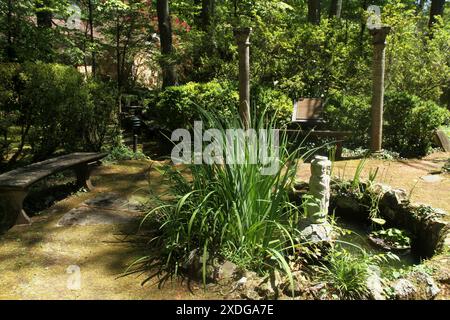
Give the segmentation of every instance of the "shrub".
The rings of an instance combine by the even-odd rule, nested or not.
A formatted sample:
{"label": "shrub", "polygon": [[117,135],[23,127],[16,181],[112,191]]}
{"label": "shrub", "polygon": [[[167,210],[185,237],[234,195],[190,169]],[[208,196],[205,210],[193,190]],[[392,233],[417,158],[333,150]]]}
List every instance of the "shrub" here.
{"label": "shrub", "polygon": [[193,126],[193,121],[202,119],[197,111],[198,107],[204,110],[213,111],[221,118],[228,118],[238,109],[238,94],[230,83],[220,83],[216,81],[212,81],[204,84],[191,82],[184,85],[171,87],[167,88],[159,94],[153,105],[150,105],[147,114],[156,118],[160,121],[160,125],[170,131],[179,128],[187,128]]}
{"label": "shrub", "polygon": [[394,150],[400,153],[401,156],[424,156],[432,147],[434,131],[440,126],[450,122],[450,112],[431,101],[421,101],[418,97],[400,92],[386,94],[384,118],[385,121],[384,128],[383,140],[384,148]]}
{"label": "shrub", "polygon": [[334,130],[351,131],[352,135],[346,143],[347,146],[355,148],[368,145],[369,141],[370,111],[370,99],[364,96],[353,96],[343,93],[335,91],[330,91],[325,101],[324,117],[327,122],[327,129]]}
{"label": "shrub", "polygon": [[99,150],[106,141],[106,139],[110,136],[112,145],[116,145],[119,144],[113,140],[120,135],[118,124],[118,119],[115,118],[116,113],[114,111],[116,105],[117,87],[114,83],[104,82],[99,82],[91,80],[87,82],[87,88],[89,92],[90,103],[86,107],[83,112],[84,134],[83,138],[84,142],[84,146],[83,149],[90,150]]}
{"label": "shrub", "polygon": [[292,115],[293,109],[293,103],[291,99],[285,94],[281,91],[276,90],[276,89],[258,86],[253,88],[252,87],[251,98],[254,102],[251,104],[255,106],[256,114],[262,113],[262,110],[265,110],[267,117],[274,120],[275,124],[278,128],[286,125],[291,122]]}
{"label": "shrub", "polygon": [[84,82],[82,75],[72,68],[57,64],[27,63],[22,66],[22,71],[25,76],[23,83],[23,90],[20,91],[22,113],[30,120],[26,125],[31,125],[27,142],[31,145],[34,159],[41,160],[54,153],[58,148],[65,147],[70,151],[82,149],[83,143],[83,117],[86,110],[89,106],[89,94]]}
{"label": "shrub", "polygon": [[[207,83],[197,83],[191,82],[185,85],[170,87],[161,92],[156,96],[149,97],[145,100],[148,104],[145,116],[157,119],[160,125],[164,128],[171,131],[178,128],[188,128],[192,126],[194,121],[202,118],[198,110],[200,109],[213,112],[222,119],[231,119],[238,112],[239,104],[239,98],[237,88],[230,82],[219,82],[215,80]],[[274,117],[277,126],[284,125],[290,121],[292,113],[292,101],[283,93],[274,89],[259,86],[252,88],[251,94],[252,108],[256,117],[264,109],[269,118]]]}
{"label": "shrub", "polygon": [[14,163],[23,153],[24,146],[29,144],[34,162],[51,156],[54,152],[91,151],[98,151],[111,128],[113,111],[115,105],[114,92],[109,85],[91,81],[86,82],[83,77],[75,68],[56,64],[33,63],[23,64],[0,64],[0,113],[2,117],[0,128],[3,138],[0,144],[0,157],[5,158],[13,141],[16,145],[16,152],[8,161]]}
{"label": "shrub", "polygon": [[109,154],[108,155],[104,160],[106,162],[112,162],[128,160],[143,160],[148,158],[140,151],[137,151],[135,154],[132,149],[127,146],[123,144],[118,144],[120,145],[115,146],[109,150],[107,150]]}

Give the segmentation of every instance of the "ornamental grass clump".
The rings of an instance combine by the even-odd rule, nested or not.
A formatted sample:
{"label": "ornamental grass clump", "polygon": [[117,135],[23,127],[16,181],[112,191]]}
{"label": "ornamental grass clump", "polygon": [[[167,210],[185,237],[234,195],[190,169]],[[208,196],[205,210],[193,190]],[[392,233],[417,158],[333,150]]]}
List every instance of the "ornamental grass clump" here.
{"label": "ornamental grass clump", "polygon": [[[287,254],[293,250],[297,243],[299,211],[288,199],[289,187],[294,180],[301,149],[297,149],[293,152],[288,152],[286,136],[280,133],[279,144],[271,134],[264,135],[259,129],[272,128],[273,123],[263,114],[251,125],[255,130],[257,140],[243,139],[240,148],[236,148],[235,139],[227,141],[228,146],[233,145],[224,163],[198,164],[190,163],[178,166],[165,166],[160,169],[169,187],[168,192],[152,199],[157,205],[152,208],[142,221],[142,225],[155,225],[157,231],[149,243],[150,254],[136,261],[131,270],[139,265],[158,267],[159,272],[168,275],[176,275],[193,264],[193,259],[200,260],[203,281],[206,281],[207,268],[215,260],[227,259],[241,267],[261,272],[276,268],[284,270],[292,280]],[[215,128],[225,140],[228,129],[242,129],[243,125],[238,117],[231,120],[220,119],[210,112],[203,112],[203,127],[208,128]],[[255,162],[255,152],[267,151],[275,169],[267,175],[267,164],[259,159]],[[262,150],[261,137],[267,141],[266,150]],[[233,160],[240,156],[239,164],[228,163]]]}

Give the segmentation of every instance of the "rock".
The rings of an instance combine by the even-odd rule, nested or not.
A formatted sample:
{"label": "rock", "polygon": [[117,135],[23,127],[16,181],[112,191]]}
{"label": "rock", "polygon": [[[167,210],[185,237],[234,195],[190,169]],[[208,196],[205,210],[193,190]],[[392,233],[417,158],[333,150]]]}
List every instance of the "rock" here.
{"label": "rock", "polygon": [[383,285],[380,277],[378,273],[376,272],[371,272],[371,273],[367,279],[366,284],[367,288],[369,291],[369,295],[371,299],[376,300],[385,300]]}
{"label": "rock", "polygon": [[380,183],[375,183],[372,188],[374,192],[380,194],[384,194],[388,192],[392,189],[390,186]]}
{"label": "rock", "polygon": [[321,242],[330,242],[332,239],[332,228],[330,224],[326,223],[321,223],[323,224],[311,224],[307,226],[302,230],[300,234],[301,236],[305,241],[314,243]]}
{"label": "rock", "polygon": [[227,260],[228,261],[226,261],[218,267],[218,280],[222,281],[226,281],[227,280],[232,279],[238,269],[237,265]]}
{"label": "rock", "polygon": [[426,182],[429,183],[433,183],[440,182],[442,180],[440,176],[438,175],[425,175],[427,176],[422,176],[421,179]]}
{"label": "rock", "polygon": [[320,283],[319,283],[313,286],[308,289],[309,293],[315,298],[317,298],[321,299],[323,290],[324,289],[326,288],[326,283],[322,283],[324,282]]}
{"label": "rock", "polygon": [[408,201],[408,196],[406,190],[402,189],[391,189],[383,195],[382,199],[380,200],[381,204],[393,209],[398,207],[399,206],[403,203]]}
{"label": "rock", "polygon": [[415,297],[417,290],[413,283],[406,279],[403,279],[403,278],[396,281],[393,287],[394,291],[395,298],[401,300],[407,300],[412,299]]}
{"label": "rock", "polygon": [[436,284],[432,277],[424,272],[418,271],[419,272],[414,272],[410,275],[413,280],[421,290],[419,291],[424,291],[425,297],[428,299],[433,299],[440,291],[439,287]]}
{"label": "rock", "polygon": [[286,276],[282,285],[281,284],[281,288],[284,294],[290,297],[297,297],[299,296],[306,291],[305,286],[307,285],[308,281],[305,276],[303,276],[302,272],[298,271],[296,271],[292,273],[293,279],[293,287],[288,277]]}
{"label": "rock", "polygon": [[358,200],[352,197],[343,196],[339,195],[336,199],[336,203],[337,207],[341,208],[341,209],[355,213],[359,213],[364,209]]}
{"label": "rock", "polygon": [[241,298],[253,300],[259,300],[263,297],[260,296],[264,293],[263,289],[259,289],[259,287],[264,280],[261,279],[255,276],[251,276],[248,278],[244,276],[244,277],[240,278],[237,283],[237,290],[239,290]]}
{"label": "rock", "polygon": [[294,183],[293,188],[296,190],[308,190],[309,188],[309,187],[308,183],[300,180],[296,180]]}
{"label": "rock", "polygon": [[87,207],[80,207],[69,210],[58,222],[56,226],[71,226],[78,225],[83,226],[87,225],[110,224],[123,224],[133,222],[140,218],[138,216],[126,214],[120,211],[109,210],[105,210]]}
{"label": "rock", "polygon": [[254,290],[259,296],[262,299],[276,299],[278,296],[278,288],[274,287],[270,280],[270,278],[267,278],[267,279],[255,287]]}

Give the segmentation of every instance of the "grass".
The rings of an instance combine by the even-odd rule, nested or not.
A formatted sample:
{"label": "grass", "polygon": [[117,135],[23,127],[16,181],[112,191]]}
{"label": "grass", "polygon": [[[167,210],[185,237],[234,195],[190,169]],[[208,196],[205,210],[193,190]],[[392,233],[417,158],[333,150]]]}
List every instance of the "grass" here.
{"label": "grass", "polygon": [[[289,185],[294,181],[300,154],[300,148],[290,154],[287,149],[287,136],[280,139],[279,150],[279,158],[275,160],[279,166],[274,175],[264,175],[262,170],[265,166],[262,162],[252,163],[252,158],[255,146],[250,140],[244,139],[243,149],[237,148],[232,139],[233,150],[230,157],[244,156],[241,164],[188,164],[182,169],[171,166],[160,168],[170,188],[168,194],[154,198],[158,205],[148,212],[142,223],[157,226],[157,231],[149,243],[149,255],[138,259],[126,272],[134,272],[143,268],[158,267],[157,274],[164,274],[168,277],[187,270],[197,263],[202,270],[203,282],[206,282],[207,267],[216,260],[230,260],[241,267],[264,273],[276,268],[285,271],[292,282],[292,275],[286,257],[297,245],[299,209],[289,202]],[[238,118],[225,122],[208,113],[204,113],[205,122],[209,128],[217,128],[224,139],[228,128],[243,128]],[[264,115],[251,126],[256,129],[264,128]],[[269,150],[273,150],[275,140],[268,138]],[[258,130],[256,138],[261,138]]]}

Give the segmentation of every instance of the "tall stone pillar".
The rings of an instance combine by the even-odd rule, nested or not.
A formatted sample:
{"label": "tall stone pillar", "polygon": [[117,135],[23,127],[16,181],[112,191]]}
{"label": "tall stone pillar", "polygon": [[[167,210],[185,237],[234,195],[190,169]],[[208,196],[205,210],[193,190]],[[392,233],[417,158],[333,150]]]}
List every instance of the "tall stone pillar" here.
{"label": "tall stone pillar", "polygon": [[248,129],[250,125],[250,58],[250,48],[249,50],[250,43],[249,39],[252,29],[248,27],[246,28],[240,28],[234,30],[234,34],[237,41],[238,46],[239,58],[239,112],[245,128]]}
{"label": "tall stone pillar", "polygon": [[382,146],[382,136],[383,114],[384,92],[385,55],[386,37],[390,31],[390,27],[386,26],[382,26],[384,27],[371,29],[369,31],[373,38],[373,87],[371,113],[371,143],[370,147],[372,152],[377,152],[381,150]]}

